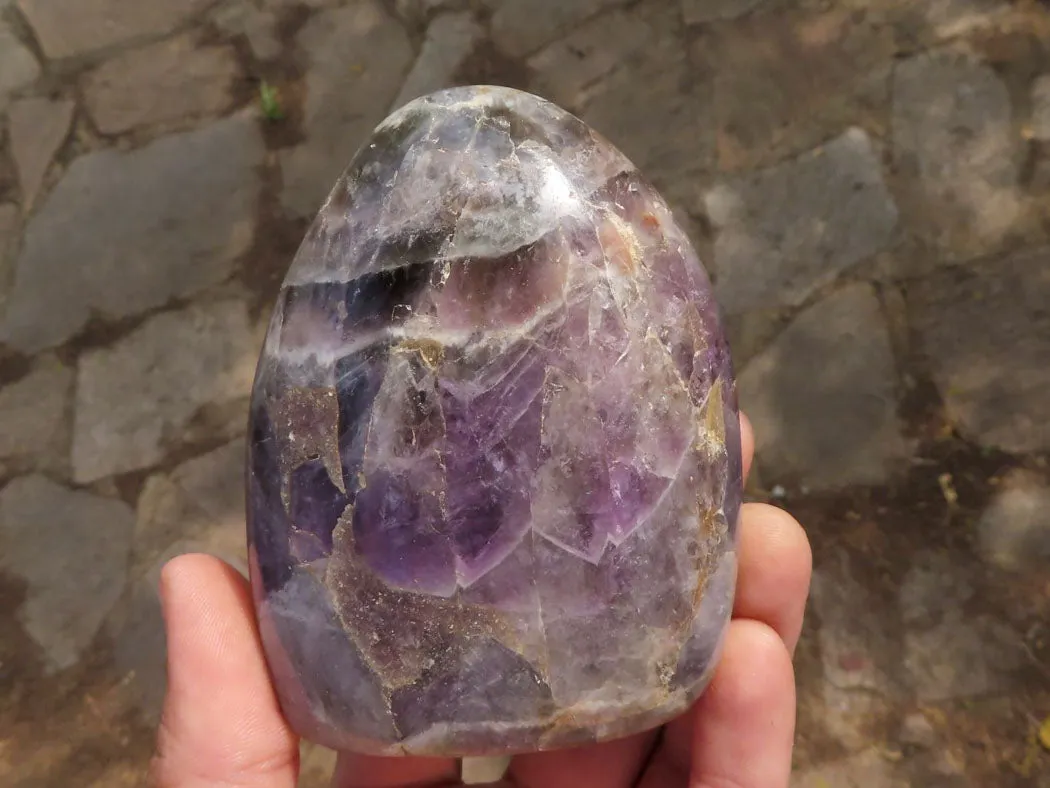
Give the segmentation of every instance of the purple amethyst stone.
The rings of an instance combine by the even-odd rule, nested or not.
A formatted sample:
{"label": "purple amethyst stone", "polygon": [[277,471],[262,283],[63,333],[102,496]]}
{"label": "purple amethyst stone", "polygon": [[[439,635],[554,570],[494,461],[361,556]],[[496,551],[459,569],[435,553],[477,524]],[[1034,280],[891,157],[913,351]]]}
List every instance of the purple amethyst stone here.
{"label": "purple amethyst stone", "polygon": [[664,201],[623,155],[578,119],[538,97],[504,88],[474,87],[443,91],[410,103],[382,123],[339,179],[291,265],[271,321],[252,396],[248,486],[252,580],[264,643],[284,712],[301,735],[334,748],[389,754],[478,755],[555,748],[618,737],[660,724],[689,706],[709,680],[732,608],[741,481],[739,427],[731,362],[707,275]]}

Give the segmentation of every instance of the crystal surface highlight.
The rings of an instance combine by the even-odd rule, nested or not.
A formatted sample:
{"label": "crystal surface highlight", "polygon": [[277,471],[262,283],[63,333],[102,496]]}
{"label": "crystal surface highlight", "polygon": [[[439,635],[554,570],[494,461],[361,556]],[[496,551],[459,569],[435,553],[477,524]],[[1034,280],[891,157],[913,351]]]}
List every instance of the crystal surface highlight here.
{"label": "crystal surface highlight", "polygon": [[732,608],[742,467],[735,388],[727,346],[707,275],[663,199],[622,154],[578,119],[536,96],[502,88],[476,87],[441,91],[408,104],[381,124],[338,180],[292,263],[273,314],[253,389],[247,478],[252,582],[266,652],[285,714],[300,734],[330,747],[385,754],[471,755],[506,753],[584,744],[650,728],[685,710],[708,682]]}

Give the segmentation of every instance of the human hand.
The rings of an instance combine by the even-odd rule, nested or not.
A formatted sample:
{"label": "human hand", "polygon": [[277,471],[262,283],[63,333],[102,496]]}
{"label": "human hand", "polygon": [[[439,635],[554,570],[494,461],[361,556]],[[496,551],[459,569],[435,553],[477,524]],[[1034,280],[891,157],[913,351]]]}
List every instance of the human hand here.
{"label": "human hand", "polygon": [[[583,748],[515,756],[501,785],[533,788],[786,788],[789,780],[796,710],[794,677],[791,658],[801,630],[811,574],[811,552],[801,525],[782,510],[762,504],[745,504],[742,510],[738,581],[733,615],[720,661],[709,687],[689,712],[655,731]],[[162,572],[161,591],[168,641],[168,686],[152,774],[159,788],[295,788],[298,774],[298,740],[282,716],[265,664],[247,581],[229,565],[206,555],[185,555],[171,561]],[[459,761],[439,758],[384,758],[342,753],[332,783],[337,788],[442,788],[459,785]],[[741,418],[745,475],[750,467],[754,442],[749,422]]]}

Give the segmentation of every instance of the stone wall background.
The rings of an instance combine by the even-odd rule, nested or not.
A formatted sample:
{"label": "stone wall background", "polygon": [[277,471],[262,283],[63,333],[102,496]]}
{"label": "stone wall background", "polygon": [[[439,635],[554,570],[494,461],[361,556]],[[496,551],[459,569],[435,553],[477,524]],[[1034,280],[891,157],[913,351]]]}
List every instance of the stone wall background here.
{"label": "stone wall background", "polygon": [[[129,787],[142,784],[163,685],[163,637],[154,587],[161,562],[184,550],[206,550],[243,564],[243,509],[240,468],[246,400],[267,310],[307,221],[361,140],[390,109],[417,95],[449,84],[496,83],[537,91],[583,116],[625,151],[664,191],[710,267],[729,322],[744,404],[758,432],[753,498],[782,503],[805,523],[815,547],[816,573],[807,629],[796,660],[800,685],[798,786],[1049,786],[1050,756],[1034,734],[1050,707],[1050,8],[1035,0],[192,0],[0,0],[0,785]],[[303,785],[322,785],[331,754],[309,749]],[[279,92],[279,113],[258,99],[262,82]]]}

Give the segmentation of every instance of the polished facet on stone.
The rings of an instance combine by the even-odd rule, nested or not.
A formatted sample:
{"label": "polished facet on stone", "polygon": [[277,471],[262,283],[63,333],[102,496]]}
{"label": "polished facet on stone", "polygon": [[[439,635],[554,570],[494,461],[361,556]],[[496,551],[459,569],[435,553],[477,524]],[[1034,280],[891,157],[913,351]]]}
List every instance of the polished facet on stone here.
{"label": "polished facet on stone", "polygon": [[732,606],[741,479],[739,428],[731,363],[708,277],[661,196],[614,147],[570,114],[537,97],[507,89],[475,86],[444,91],[416,100],[384,120],[340,177],[292,263],[272,317],[252,396],[248,488],[252,580],[263,639],[284,712],[301,735],[331,747],[386,754],[495,754],[589,743],[652,727],[683,711],[701,692],[711,674]]}

